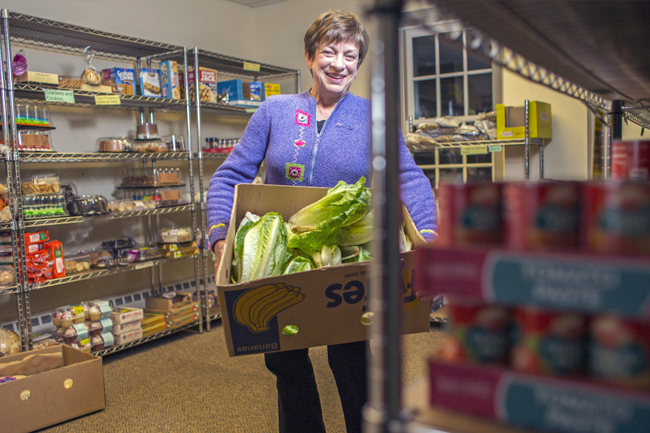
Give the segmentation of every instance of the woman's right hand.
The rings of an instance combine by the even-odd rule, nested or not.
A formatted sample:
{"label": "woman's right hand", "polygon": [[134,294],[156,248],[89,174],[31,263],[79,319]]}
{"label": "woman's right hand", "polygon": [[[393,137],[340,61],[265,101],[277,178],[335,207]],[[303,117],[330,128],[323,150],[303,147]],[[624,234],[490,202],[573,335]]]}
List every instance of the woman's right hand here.
{"label": "woman's right hand", "polygon": [[225,247],[225,240],[220,240],[215,243],[214,249],[215,259],[215,279],[217,274],[218,276],[219,267],[223,254]]}

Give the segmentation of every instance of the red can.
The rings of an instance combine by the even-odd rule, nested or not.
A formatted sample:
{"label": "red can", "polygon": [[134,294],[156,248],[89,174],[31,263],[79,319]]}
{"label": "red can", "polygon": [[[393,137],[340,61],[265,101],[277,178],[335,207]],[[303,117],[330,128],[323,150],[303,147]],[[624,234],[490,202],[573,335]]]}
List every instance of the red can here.
{"label": "red can", "polygon": [[577,249],[580,245],[580,232],[581,192],[579,183],[570,181],[544,181],[542,182],[525,182],[509,183],[504,186],[506,233],[506,243],[509,248],[524,250],[556,250]]}
{"label": "red can", "polygon": [[439,236],[437,243],[442,246],[463,245],[501,244],[503,240],[502,199],[502,185],[497,183],[477,183],[475,184],[441,184],[438,191],[439,201]]}
{"label": "red can", "polygon": [[587,247],[590,251],[598,253],[632,255],[650,255],[650,183],[642,182],[618,181],[605,181],[603,182],[593,182],[585,185],[585,230]]}
{"label": "red can", "polygon": [[614,142],[612,148],[612,179],[619,180],[638,180],[645,181],[650,180],[650,141],[644,141],[638,140],[636,141],[622,141]]}

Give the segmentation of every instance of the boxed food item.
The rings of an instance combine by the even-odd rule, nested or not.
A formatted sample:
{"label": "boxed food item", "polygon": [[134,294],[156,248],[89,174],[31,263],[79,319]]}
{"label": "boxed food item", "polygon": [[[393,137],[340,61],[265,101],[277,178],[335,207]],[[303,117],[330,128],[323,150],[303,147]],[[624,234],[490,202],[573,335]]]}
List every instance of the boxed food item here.
{"label": "boxed food item", "polygon": [[[102,367],[102,359],[65,345],[57,345],[1,358],[0,367],[3,371],[2,376],[21,374],[27,377],[1,384],[2,390],[0,394],[0,419],[4,420],[3,425],[3,433],[21,433],[34,431],[91,413],[105,409],[104,385]],[[18,365],[30,369],[29,374],[19,372]],[[33,370],[34,365],[49,365],[47,369]],[[11,363],[15,370],[10,372],[6,367]]]}
{"label": "boxed food item", "polygon": [[121,334],[117,335],[113,334],[114,340],[114,345],[121,345],[129,343],[138,340],[142,337],[142,328],[137,328],[139,329],[134,330]]}
{"label": "boxed food item", "polygon": [[117,308],[112,311],[110,317],[114,325],[135,321],[143,318],[143,310],[139,308]]}
{"label": "boxed food item", "polygon": [[139,79],[140,95],[144,96],[157,97],[162,96],[160,74],[160,70],[147,68],[142,68],[139,72]]}
{"label": "boxed food item", "polygon": [[25,83],[46,84],[58,86],[59,82],[59,78],[57,74],[53,74],[49,73],[34,71],[25,71],[24,73],[16,77],[15,76],[15,81]]}
{"label": "boxed food item", "polygon": [[92,350],[97,351],[110,347],[114,345],[114,336],[109,332],[103,332],[102,334],[96,335],[91,338],[91,342]]}
{"label": "boxed food item", "polygon": [[144,329],[150,326],[165,322],[165,318],[164,314],[160,313],[156,313],[144,311],[144,316],[141,320],[141,327]]}
{"label": "boxed food item", "polygon": [[265,99],[271,96],[281,94],[281,88],[280,84],[266,83],[264,83],[264,85]]}
{"label": "boxed food item", "polygon": [[217,93],[220,95],[226,93],[228,94],[228,105],[258,106],[265,99],[263,82],[244,82],[240,79],[235,79],[233,80],[221,81],[217,83]]}
{"label": "boxed food item", "polygon": [[184,292],[167,292],[159,295],[147,297],[145,300],[146,309],[154,309],[170,311],[174,308],[178,308],[192,303],[192,297],[190,293]]}
{"label": "boxed food item", "polygon": [[176,329],[195,322],[200,319],[200,315],[197,311],[192,313],[186,314],[184,315],[166,319],[166,324],[169,329]]}
{"label": "boxed food item", "polygon": [[140,320],[135,320],[135,321],[124,323],[119,324],[115,324],[110,332],[114,335],[119,335],[131,332],[136,330],[141,329],[141,324]]}
{"label": "boxed food item", "polygon": [[38,152],[41,151],[54,151],[51,140],[50,131],[45,131],[25,130],[23,131],[19,131],[18,138],[18,149],[22,151]]}
{"label": "boxed food item", "polygon": [[169,60],[160,62],[159,64],[161,79],[162,91],[162,95],[164,98],[175,99],[180,99],[180,92],[178,76],[178,69],[177,62]]}
{"label": "boxed food item", "polygon": [[169,228],[165,228],[161,229],[160,238],[160,243],[174,243],[172,244],[188,242],[193,241],[193,237],[191,227],[173,227]]}
{"label": "boxed food item", "polygon": [[120,94],[129,95],[136,95],[135,88],[136,86],[135,73],[134,69],[126,68],[110,68],[102,70],[102,76],[103,80],[112,80],[116,85]]}
{"label": "boxed food item", "polygon": [[142,338],[147,337],[153,334],[167,329],[167,323],[163,320],[164,321],[154,323],[145,327],[144,325],[142,328]]}
{"label": "boxed food item", "polygon": [[[366,340],[368,336],[368,326],[372,321],[372,312],[367,311],[368,263],[352,263],[231,285],[231,265],[236,230],[247,211],[261,216],[268,212],[277,212],[286,220],[303,207],[320,199],[327,193],[328,188],[241,184],[236,186],[233,208],[222,261],[216,280],[225,336],[230,356],[281,351]],[[400,289],[403,301],[402,333],[428,332],[430,321],[429,317],[430,303],[421,301],[412,291],[411,283],[414,276],[415,250],[400,254],[402,274]],[[239,323],[235,309],[239,297],[245,294],[252,301],[270,286],[286,292],[300,293],[301,301],[285,309],[270,309],[269,313],[264,315],[264,329],[254,329],[245,323]],[[406,232],[416,248],[425,243],[405,208],[403,214]]]}
{"label": "boxed food item", "polygon": [[[507,107],[503,104],[496,104],[497,117],[496,121],[497,127],[497,140],[512,139],[519,139],[525,137],[525,106],[513,107]],[[529,101],[529,113],[528,117],[529,125],[529,138],[537,138],[552,139],[552,131],[551,105],[540,101]]]}
{"label": "boxed food item", "polygon": [[89,334],[94,337],[102,334],[103,333],[111,333],[113,328],[113,324],[110,318],[105,318],[107,319],[102,319],[94,321],[88,323]]}
{"label": "boxed food item", "polygon": [[[199,97],[200,101],[209,102],[216,102],[218,93],[217,86],[217,70],[203,67],[199,67]],[[190,67],[188,69],[189,99],[192,101],[196,100],[195,75],[194,68]]]}
{"label": "boxed food item", "polygon": [[198,303],[192,303],[168,309],[145,308],[145,313],[154,314],[161,314],[166,320],[172,318],[176,318],[180,316],[189,314],[189,313],[198,311]]}

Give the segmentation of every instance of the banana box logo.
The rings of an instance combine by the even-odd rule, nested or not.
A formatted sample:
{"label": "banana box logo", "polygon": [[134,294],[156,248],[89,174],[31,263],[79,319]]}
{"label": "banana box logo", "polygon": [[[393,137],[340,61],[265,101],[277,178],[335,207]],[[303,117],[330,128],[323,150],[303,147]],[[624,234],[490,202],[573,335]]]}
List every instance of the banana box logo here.
{"label": "banana box logo", "polygon": [[236,355],[250,354],[280,350],[277,314],[303,301],[305,297],[300,288],[287,285],[283,283],[276,284],[267,284],[249,289],[226,292],[225,296],[227,307],[231,313],[230,317],[235,320],[230,320],[231,334]]}

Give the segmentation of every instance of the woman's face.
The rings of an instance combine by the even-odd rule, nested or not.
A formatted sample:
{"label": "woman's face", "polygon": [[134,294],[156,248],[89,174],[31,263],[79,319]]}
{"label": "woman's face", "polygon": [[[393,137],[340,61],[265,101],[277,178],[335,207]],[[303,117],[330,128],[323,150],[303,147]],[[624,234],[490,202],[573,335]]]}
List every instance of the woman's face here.
{"label": "woman's face", "polygon": [[307,63],[313,74],[313,87],[316,94],[322,97],[339,99],[348,93],[349,89],[357,74],[358,66],[359,51],[357,45],[353,42],[342,41],[323,44],[317,49],[313,60],[306,54]]}

